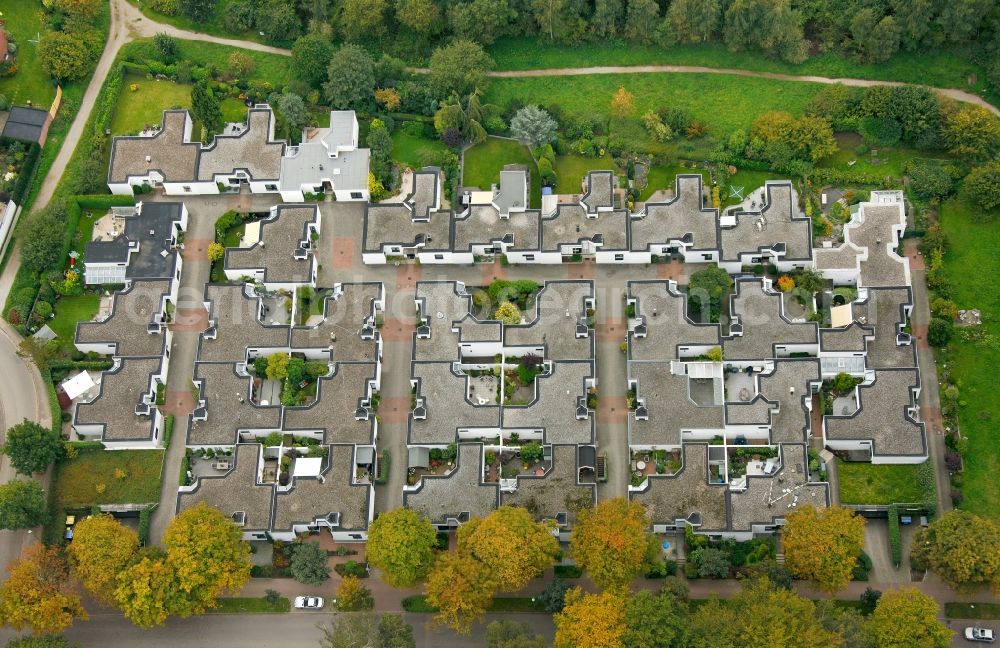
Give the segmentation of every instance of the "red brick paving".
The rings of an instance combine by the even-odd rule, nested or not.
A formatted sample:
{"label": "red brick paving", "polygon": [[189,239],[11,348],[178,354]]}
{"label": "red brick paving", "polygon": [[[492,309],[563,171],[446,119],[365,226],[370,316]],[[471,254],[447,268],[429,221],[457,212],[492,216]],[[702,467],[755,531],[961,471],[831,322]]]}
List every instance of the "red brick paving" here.
{"label": "red brick paving", "polygon": [[339,269],[350,268],[353,264],[355,245],[355,239],[351,237],[333,237],[332,264],[332,268]]}
{"label": "red brick paving", "polygon": [[203,261],[208,259],[207,253],[208,245],[213,242],[211,239],[189,239],[184,241],[184,248],[181,255],[185,261]]}
{"label": "red brick paving", "polygon": [[624,317],[610,316],[599,322],[597,326],[597,338],[599,342],[603,342],[612,341],[619,342],[624,340],[627,330],[627,323]]}
{"label": "red brick paving", "polygon": [[605,397],[601,396],[598,401],[597,416],[597,422],[603,424],[626,423],[628,418],[627,402],[625,397]]}
{"label": "red brick paving", "polygon": [[385,423],[402,423],[407,421],[411,410],[410,406],[412,402],[411,397],[407,396],[401,397],[390,397],[382,398],[379,405],[378,416]]}
{"label": "red brick paving", "polygon": [[570,279],[594,279],[595,275],[595,269],[596,263],[592,261],[585,261],[581,263],[574,263],[566,264],[567,276]]}
{"label": "red brick paving", "polygon": [[656,264],[656,276],[661,279],[672,279],[679,282],[682,278],[684,269],[683,263],[673,259],[669,264]]}
{"label": "red brick paving", "polygon": [[487,285],[493,281],[499,279],[508,279],[508,274],[507,267],[503,266],[500,262],[495,262],[491,264],[480,264],[480,268],[482,285]]}
{"label": "red brick paving", "polygon": [[422,276],[422,268],[414,264],[403,264],[397,269],[396,286],[397,290],[412,290],[415,288],[417,281],[420,281]]}
{"label": "red brick paving", "polygon": [[925,264],[923,255],[919,251],[916,241],[908,240],[905,244],[905,256],[909,259],[911,270],[921,270],[925,269]]}
{"label": "red brick paving", "polygon": [[927,325],[912,325],[912,335],[916,340],[918,348],[929,348],[929,345],[927,341],[927,332],[928,328]]}
{"label": "red brick paving", "polygon": [[170,330],[177,332],[203,332],[208,326],[208,311],[203,307],[195,308],[178,308],[175,312],[174,323],[170,326]]}
{"label": "red brick paving", "polygon": [[922,407],[920,411],[921,418],[924,422],[927,430],[939,435],[943,434],[944,427],[940,408],[930,407]]}
{"label": "red brick paving", "polygon": [[187,416],[195,409],[196,404],[194,394],[189,390],[167,390],[165,393],[165,404],[163,408],[164,413],[169,415],[171,414],[176,417]]}
{"label": "red brick paving", "polygon": [[386,318],[383,326],[380,330],[382,338],[386,342],[409,342],[415,329],[415,316],[412,318],[403,319],[399,318]]}

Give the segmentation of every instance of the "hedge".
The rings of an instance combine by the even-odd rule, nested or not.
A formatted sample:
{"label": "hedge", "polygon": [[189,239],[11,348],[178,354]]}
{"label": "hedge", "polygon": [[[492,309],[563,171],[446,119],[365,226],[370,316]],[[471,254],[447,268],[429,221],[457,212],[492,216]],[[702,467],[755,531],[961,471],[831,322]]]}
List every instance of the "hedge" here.
{"label": "hedge", "polygon": [[76,453],[84,453],[105,450],[105,445],[99,441],[66,441],[63,446],[73,448]]}
{"label": "hedge", "polygon": [[581,578],[583,571],[578,565],[556,565],[554,568],[554,573],[556,577],[563,578]]}
{"label": "hedge", "polygon": [[[36,173],[41,152],[41,148],[37,142],[31,142],[25,156],[18,177],[10,194],[10,200],[19,206],[23,206],[25,197],[30,190]],[[6,146],[17,141],[11,138],[4,137],[0,137],[0,146]]]}
{"label": "hedge", "polygon": [[169,448],[175,422],[175,417],[173,414],[166,416],[164,425],[163,444],[163,448]]}
{"label": "hedge", "polygon": [[251,565],[250,576],[253,578],[291,578],[292,576],[289,568],[278,568],[271,565]]}
{"label": "hedge", "polygon": [[151,518],[153,511],[157,508],[158,504],[154,504],[144,508],[140,511],[139,520],[138,533],[141,544],[145,546],[149,544],[149,538]]}
{"label": "hedge", "polygon": [[385,484],[387,481],[391,460],[389,449],[383,450],[381,460],[379,466],[379,473],[375,481],[376,484]]}
{"label": "hedge", "polygon": [[898,568],[900,566],[902,557],[902,548],[899,515],[897,504],[893,504],[888,507],[888,524],[890,553],[894,566]]}

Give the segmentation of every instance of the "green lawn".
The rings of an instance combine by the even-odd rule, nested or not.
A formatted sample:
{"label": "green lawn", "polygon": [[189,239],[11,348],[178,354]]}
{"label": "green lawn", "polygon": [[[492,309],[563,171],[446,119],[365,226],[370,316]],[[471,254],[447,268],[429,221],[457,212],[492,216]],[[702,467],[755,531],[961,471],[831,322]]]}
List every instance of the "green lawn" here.
{"label": "green lawn", "polygon": [[392,157],[395,162],[418,170],[422,165],[425,157],[443,152],[447,147],[438,139],[411,136],[400,129],[400,123],[391,136],[393,146]]}
{"label": "green lawn", "polygon": [[487,191],[492,185],[499,182],[500,172],[506,164],[524,164],[529,168],[531,180],[530,203],[533,208],[539,207],[541,198],[540,180],[537,168],[526,146],[512,140],[490,137],[485,141],[472,147],[465,152],[462,185],[467,186],[474,186]]}
{"label": "green lawn", "polygon": [[[240,52],[250,57],[254,62],[254,68],[248,78],[268,81],[280,88],[285,81],[295,77],[291,57],[272,53],[241,49]],[[228,67],[228,56],[234,51],[232,47],[208,42],[177,39],[180,60],[189,60],[198,65],[211,65],[222,71]],[[122,47],[120,56],[125,59],[132,60],[157,59],[158,57],[152,44],[152,38],[148,38],[130,42]]]}
{"label": "green lawn", "polygon": [[34,105],[47,109],[55,95],[55,84],[41,68],[37,56],[38,44],[29,42],[44,30],[42,20],[43,10],[40,3],[35,0],[4,0],[2,9],[3,17],[6,23],[5,29],[11,34],[18,47],[17,58],[17,71],[13,76],[0,79],[0,93],[6,96],[14,105],[22,105],[30,101]]}
{"label": "green lawn", "polygon": [[675,177],[680,174],[689,174],[700,173],[703,177],[703,183],[707,186],[710,181],[709,173],[701,170],[683,167],[678,164],[666,165],[654,165],[649,170],[647,178],[648,178],[646,187],[640,191],[640,201],[646,201],[655,191],[663,189],[675,189]]}
{"label": "green lawn", "polygon": [[570,154],[557,157],[554,169],[557,175],[557,182],[554,191],[560,193],[576,194],[582,192],[581,183],[588,172],[594,170],[611,170],[618,174],[618,170],[612,158],[608,156],[601,158],[593,158]]}
{"label": "green lawn", "polygon": [[[67,459],[57,463],[53,479],[53,503],[56,510],[80,508],[88,508],[94,505],[107,504],[150,503],[159,501],[161,484],[161,469],[164,454],[163,450],[99,450],[81,453],[74,459]],[[121,477],[115,475],[116,468],[125,472]]]}
{"label": "green lawn", "polygon": [[263,598],[239,597],[223,597],[216,600],[217,607],[207,609],[205,613],[224,614],[244,614],[248,613],[265,614],[288,613],[291,608],[290,599],[281,596],[273,605]]}
{"label": "green lawn", "polygon": [[[800,115],[804,106],[821,87],[818,83],[790,82],[725,75],[706,75],[649,73],[624,75],[615,74],[563,77],[501,78],[492,80],[486,99],[493,104],[504,106],[514,98],[527,103],[542,101],[545,105],[558,104],[562,110],[575,115],[607,115],[609,101],[620,86],[634,94],[636,108],[634,116],[637,120],[647,110],[667,106],[677,106],[687,109],[694,118],[708,124],[710,134],[718,136],[740,128],[748,130],[755,118],[761,113],[773,110],[783,110]],[[633,141],[635,134],[625,133],[622,138]],[[644,137],[644,148],[648,148],[648,137]],[[687,142],[671,143],[675,148]],[[641,126],[636,124],[632,128],[641,130]]]}
{"label": "green lawn", "polygon": [[[864,140],[857,133],[844,132],[835,134],[840,149],[838,152],[818,162],[818,167],[857,171],[867,173],[878,173],[898,179],[904,174],[906,163],[915,158],[949,158],[948,154],[942,151],[935,152],[919,151],[902,147],[874,147],[878,155],[872,155],[871,151],[860,155],[855,151]],[[853,161],[853,165],[848,164]]]}
{"label": "green lawn", "polygon": [[918,465],[877,465],[861,462],[851,462],[837,461],[837,468],[841,502],[845,504],[886,505],[894,503],[909,503],[922,501],[922,494],[917,482]]}
{"label": "green lawn", "polygon": [[[158,125],[162,123],[162,112],[166,109],[178,107],[190,108],[191,84],[180,84],[166,80],[147,80],[143,77],[127,75],[115,110],[111,128],[113,135],[136,134],[148,126]],[[133,83],[139,88],[133,92],[130,87]]]}
{"label": "green lawn", "polygon": [[[962,52],[940,51],[898,52],[889,62],[877,64],[859,64],[849,57],[831,53],[812,56],[803,64],[793,64],[772,59],[757,52],[732,53],[721,44],[678,45],[668,48],[610,41],[571,46],[550,43],[544,40],[531,38],[508,38],[498,42],[488,49],[498,69],[531,69],[557,67],[658,65],[690,65],[717,68],[733,68],[798,75],[811,75],[905,81],[913,83],[958,88],[981,94],[985,88],[985,74],[982,68],[970,62]],[[970,86],[967,81],[971,73],[977,75],[977,84]]]}
{"label": "green lawn", "polygon": [[944,604],[945,616],[950,619],[977,619],[996,620],[1000,619],[1000,604],[996,603],[973,603],[948,602]]}
{"label": "green lawn", "polygon": [[963,494],[965,498],[961,508],[1000,521],[1000,490],[995,479],[1000,470],[1000,455],[997,451],[998,434],[996,425],[1000,419],[1000,393],[997,389],[995,370],[1000,364],[1000,321],[996,318],[1000,310],[1000,293],[996,286],[996,278],[1000,272],[1000,217],[987,222],[975,218],[979,210],[955,198],[942,204],[940,222],[950,241],[950,250],[945,258],[945,268],[952,285],[953,299],[960,308],[979,308],[983,315],[981,328],[985,335],[980,342],[964,341],[957,336],[946,353],[941,355],[960,391],[958,412],[961,433],[968,438],[968,449],[964,456],[965,462]]}
{"label": "green lawn", "polygon": [[224,123],[242,122],[246,120],[248,111],[247,107],[239,98],[227,97],[220,101],[220,108]]}
{"label": "green lawn", "polygon": [[67,297],[60,297],[56,303],[54,310],[55,316],[48,322],[48,326],[62,339],[67,341],[75,339],[76,324],[82,321],[89,321],[98,313],[100,302],[100,293],[86,293],[82,295]]}

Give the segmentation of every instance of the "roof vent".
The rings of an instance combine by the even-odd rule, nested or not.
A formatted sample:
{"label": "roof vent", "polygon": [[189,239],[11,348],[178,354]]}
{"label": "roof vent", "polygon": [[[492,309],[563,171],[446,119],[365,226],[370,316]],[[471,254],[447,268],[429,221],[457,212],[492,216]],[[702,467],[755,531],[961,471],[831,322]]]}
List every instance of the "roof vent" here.
{"label": "roof vent", "polygon": [[235,511],[231,516],[232,520],[236,525],[241,527],[245,526],[246,520],[246,513],[243,511]]}

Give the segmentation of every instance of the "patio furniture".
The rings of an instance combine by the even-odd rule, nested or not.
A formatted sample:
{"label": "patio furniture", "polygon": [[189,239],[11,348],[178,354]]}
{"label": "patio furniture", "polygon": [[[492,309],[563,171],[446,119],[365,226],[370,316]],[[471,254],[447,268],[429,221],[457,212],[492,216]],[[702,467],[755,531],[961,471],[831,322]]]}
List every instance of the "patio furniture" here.
{"label": "patio furniture", "polygon": [[229,470],[231,467],[231,462],[228,460],[216,460],[212,465],[212,467],[218,470]]}
{"label": "patio furniture", "polygon": [[641,472],[641,471],[645,470],[646,466],[646,462],[644,461],[638,461],[636,464],[636,469]]}

